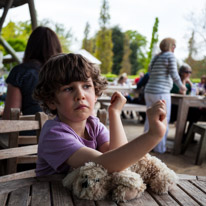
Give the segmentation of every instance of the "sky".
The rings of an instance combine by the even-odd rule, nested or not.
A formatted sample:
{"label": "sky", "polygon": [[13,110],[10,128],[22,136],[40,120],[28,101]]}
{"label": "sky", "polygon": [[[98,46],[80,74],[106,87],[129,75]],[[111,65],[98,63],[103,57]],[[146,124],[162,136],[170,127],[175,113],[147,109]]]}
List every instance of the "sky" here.
{"label": "sky", "polygon": [[[200,15],[206,7],[206,0],[189,0],[185,1],[181,0],[109,0],[110,26],[119,26],[123,32],[129,30],[135,30],[147,38],[149,43],[151,39],[152,31],[156,16],[159,20],[158,34],[160,42],[164,38],[171,37],[177,40],[177,47],[175,51],[175,55],[178,59],[182,60],[188,56],[188,41],[191,35],[191,24],[187,18],[191,15],[192,11],[196,15]],[[71,30],[74,38],[73,44],[71,48],[74,51],[80,49],[82,40],[84,36],[84,30],[87,21],[90,25],[90,38],[99,30],[99,21],[100,9],[102,4],[102,0],[35,0],[35,5],[37,12],[37,16],[38,20],[49,19],[53,21],[64,25],[66,29]],[[16,21],[30,20],[28,5],[26,4],[9,10],[4,26],[9,20]]]}

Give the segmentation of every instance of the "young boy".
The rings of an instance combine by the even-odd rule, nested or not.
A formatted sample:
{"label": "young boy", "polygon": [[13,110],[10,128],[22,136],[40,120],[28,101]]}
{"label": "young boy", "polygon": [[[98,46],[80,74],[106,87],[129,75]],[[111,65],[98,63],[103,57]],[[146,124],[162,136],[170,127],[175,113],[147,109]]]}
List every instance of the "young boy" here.
{"label": "young boy", "polygon": [[45,110],[49,111],[57,117],[53,120],[48,120],[43,127],[39,140],[38,153],[38,158],[36,172],[37,176],[48,175],[56,173],[67,173],[70,167],[75,168],[79,167],[90,161],[97,163],[106,168],[109,172],[120,171],[128,167],[136,162],[152,149],[161,139],[164,135],[166,130],[166,124],[164,120],[166,115],[166,109],[164,101],[158,101],[152,107],[148,109],[147,113],[150,125],[149,131],[128,143],[120,117],[121,111],[126,101],[125,97],[120,92],[115,92],[111,99],[111,104],[108,110],[110,123],[109,128],[109,133],[105,126],[99,122],[98,118],[92,116],[95,104],[97,98],[107,86],[107,82],[105,78],[101,76],[99,69],[80,55],[70,53],[57,55],[51,58],[44,66],[40,72],[39,77],[39,82],[34,93],[34,97],[40,101]]}

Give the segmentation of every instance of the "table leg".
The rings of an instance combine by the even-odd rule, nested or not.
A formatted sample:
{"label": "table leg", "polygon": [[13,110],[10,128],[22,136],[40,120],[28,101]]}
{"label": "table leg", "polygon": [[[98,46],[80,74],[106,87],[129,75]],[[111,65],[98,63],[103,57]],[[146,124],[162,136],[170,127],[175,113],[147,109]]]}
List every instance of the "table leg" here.
{"label": "table leg", "polygon": [[178,108],[178,112],[176,126],[176,130],[174,142],[174,154],[180,154],[181,150],[182,140],[183,137],[186,124],[187,118],[189,107],[189,106],[187,102],[184,98],[179,100]]}

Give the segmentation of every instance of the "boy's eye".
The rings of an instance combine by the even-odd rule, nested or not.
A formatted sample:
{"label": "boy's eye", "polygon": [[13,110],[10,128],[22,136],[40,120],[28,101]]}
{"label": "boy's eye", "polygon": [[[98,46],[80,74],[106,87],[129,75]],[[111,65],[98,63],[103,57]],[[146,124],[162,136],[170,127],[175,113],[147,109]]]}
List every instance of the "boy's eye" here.
{"label": "boy's eye", "polygon": [[90,84],[86,84],[85,83],[84,88],[89,88],[93,86]]}
{"label": "boy's eye", "polygon": [[70,92],[74,89],[71,87],[67,87],[63,89],[63,91]]}

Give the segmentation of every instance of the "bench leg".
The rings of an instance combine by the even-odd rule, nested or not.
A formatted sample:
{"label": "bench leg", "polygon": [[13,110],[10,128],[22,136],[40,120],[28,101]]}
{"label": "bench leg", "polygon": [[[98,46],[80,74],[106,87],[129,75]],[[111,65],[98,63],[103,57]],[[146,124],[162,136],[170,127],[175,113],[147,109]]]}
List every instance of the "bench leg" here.
{"label": "bench leg", "polygon": [[194,127],[196,126],[192,125],[189,131],[187,136],[186,137],[185,143],[183,144],[181,153],[184,154],[192,140],[194,136]]}
{"label": "bench leg", "polygon": [[203,161],[203,160],[206,156],[206,128],[203,133],[202,132],[201,137],[199,145],[197,154],[195,164],[197,165],[201,165]]}

